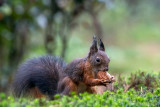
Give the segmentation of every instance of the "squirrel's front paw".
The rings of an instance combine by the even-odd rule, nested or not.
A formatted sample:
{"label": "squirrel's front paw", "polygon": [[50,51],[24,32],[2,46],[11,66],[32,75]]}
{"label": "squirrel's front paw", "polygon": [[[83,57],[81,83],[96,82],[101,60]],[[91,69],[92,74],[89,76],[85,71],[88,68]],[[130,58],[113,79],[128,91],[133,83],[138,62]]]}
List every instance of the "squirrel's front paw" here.
{"label": "squirrel's front paw", "polygon": [[100,79],[101,84],[106,85],[111,81],[109,81],[104,79]]}
{"label": "squirrel's front paw", "polygon": [[109,83],[111,83],[115,82],[115,77],[113,76],[111,76]]}
{"label": "squirrel's front paw", "polygon": [[111,76],[111,83],[114,82],[115,82],[115,77],[113,76]]}

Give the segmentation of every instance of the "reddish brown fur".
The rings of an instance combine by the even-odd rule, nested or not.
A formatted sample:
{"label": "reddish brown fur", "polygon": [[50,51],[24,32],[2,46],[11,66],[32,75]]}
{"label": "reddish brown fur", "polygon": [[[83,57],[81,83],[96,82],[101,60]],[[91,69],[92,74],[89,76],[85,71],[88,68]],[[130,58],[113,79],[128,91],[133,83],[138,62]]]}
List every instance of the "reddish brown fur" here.
{"label": "reddish brown fur", "polygon": [[65,77],[62,82],[63,84],[61,85],[64,85],[64,88],[62,92],[61,93],[61,94],[70,95],[70,92],[74,92],[77,93],[77,86],[69,77]]}
{"label": "reddish brown fur", "polygon": [[92,71],[91,70],[91,66],[89,62],[88,61],[84,64],[83,68],[84,66],[83,71],[83,78],[84,76],[83,80],[86,85],[92,85],[96,84],[97,81],[94,79],[94,75]]}
{"label": "reddish brown fur", "polygon": [[84,71],[83,69],[84,75],[83,80],[86,85],[94,86],[97,85],[103,85],[103,83],[101,79],[95,79],[96,74],[92,71],[92,67],[88,61],[87,61],[84,66]]}
{"label": "reddish brown fur", "polygon": [[45,95],[41,93],[39,89],[36,87],[34,89],[33,87],[30,91],[31,95],[33,95],[34,98],[40,98],[45,97]]}

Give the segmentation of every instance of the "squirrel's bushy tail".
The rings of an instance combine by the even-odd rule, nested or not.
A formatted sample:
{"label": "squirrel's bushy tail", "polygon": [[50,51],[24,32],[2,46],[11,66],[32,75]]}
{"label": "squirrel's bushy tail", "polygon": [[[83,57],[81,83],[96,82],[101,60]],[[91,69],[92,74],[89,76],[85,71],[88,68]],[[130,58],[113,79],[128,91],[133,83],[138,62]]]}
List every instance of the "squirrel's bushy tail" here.
{"label": "squirrel's bushy tail", "polygon": [[56,94],[57,92],[57,87],[59,79],[59,73],[64,69],[66,65],[64,61],[61,58],[52,56],[42,56],[42,57],[31,59],[27,61],[19,67],[18,71],[15,77],[13,85],[14,95],[18,97],[25,95],[32,89],[37,87],[42,94],[46,94],[50,96],[52,96]]}

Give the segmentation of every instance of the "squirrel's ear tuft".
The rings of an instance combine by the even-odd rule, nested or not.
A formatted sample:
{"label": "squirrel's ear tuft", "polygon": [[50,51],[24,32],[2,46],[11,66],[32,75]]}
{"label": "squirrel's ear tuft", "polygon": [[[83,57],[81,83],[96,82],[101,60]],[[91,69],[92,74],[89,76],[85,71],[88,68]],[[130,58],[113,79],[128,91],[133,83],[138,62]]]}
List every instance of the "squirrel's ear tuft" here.
{"label": "squirrel's ear tuft", "polygon": [[96,36],[93,36],[93,39],[92,44],[90,48],[89,56],[90,56],[97,52],[98,51],[97,44]]}
{"label": "squirrel's ear tuft", "polygon": [[101,39],[99,39],[99,50],[104,51],[105,51],[105,48],[103,43]]}

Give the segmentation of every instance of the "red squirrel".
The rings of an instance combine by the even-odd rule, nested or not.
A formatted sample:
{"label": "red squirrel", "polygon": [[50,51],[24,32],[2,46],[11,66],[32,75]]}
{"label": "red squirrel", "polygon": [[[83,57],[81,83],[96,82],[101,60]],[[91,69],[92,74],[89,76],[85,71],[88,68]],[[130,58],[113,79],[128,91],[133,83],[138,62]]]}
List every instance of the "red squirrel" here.
{"label": "red squirrel", "polygon": [[18,97],[19,97],[30,94],[36,97],[48,96],[50,98],[54,98],[52,97],[56,94],[66,95],[70,95],[71,92],[75,92],[77,94],[84,92],[89,92],[94,93],[91,87],[101,85],[105,85],[108,83],[112,82],[112,80],[100,79],[96,78],[98,72],[101,71],[105,72],[108,71],[108,68],[110,60],[106,53],[105,52],[105,48],[103,43],[100,38],[99,41],[99,47],[97,47],[97,40],[95,36],[94,35],[90,50],[87,56],[83,58],[76,59],[71,62],[67,65],[62,58],[53,56],[44,56],[36,58],[30,59],[21,65],[20,66],[15,77],[13,85],[14,95]]}

